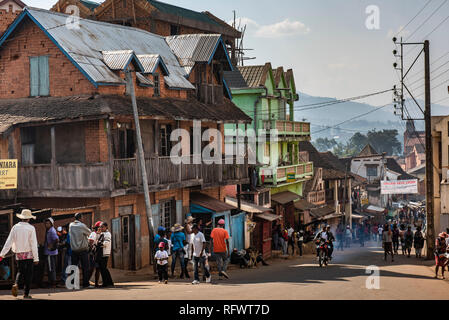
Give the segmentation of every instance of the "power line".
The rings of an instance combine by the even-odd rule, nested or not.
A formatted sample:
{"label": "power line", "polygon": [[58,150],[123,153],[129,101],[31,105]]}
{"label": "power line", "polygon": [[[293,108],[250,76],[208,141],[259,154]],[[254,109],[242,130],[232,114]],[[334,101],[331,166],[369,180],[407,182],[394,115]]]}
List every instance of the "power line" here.
{"label": "power line", "polygon": [[[436,63],[444,57],[449,54],[449,51],[448,51],[442,55],[438,58],[431,63],[434,64]],[[409,77],[410,78],[408,79],[413,78],[418,75],[422,75],[422,73],[424,69],[419,69],[421,70],[417,72],[407,77]],[[434,70],[430,71],[432,72],[436,71]]]}
{"label": "power line", "polygon": [[396,37],[413,21],[427,6],[432,0],[429,0],[418,12],[407,24],[400,29],[396,35]]}
{"label": "power line", "polygon": [[311,133],[312,134],[321,132],[327,130],[331,128],[335,128],[343,124],[356,119],[364,116],[377,111],[390,105],[392,104],[390,103],[387,104],[379,107],[378,107],[375,109],[351,118],[337,124],[329,128],[316,131]]}
{"label": "power line", "polygon": [[412,33],[412,34],[409,35],[405,41],[407,41],[430,19],[443,5],[447,3],[448,0],[444,0],[432,13],[429,17],[422,22]]}

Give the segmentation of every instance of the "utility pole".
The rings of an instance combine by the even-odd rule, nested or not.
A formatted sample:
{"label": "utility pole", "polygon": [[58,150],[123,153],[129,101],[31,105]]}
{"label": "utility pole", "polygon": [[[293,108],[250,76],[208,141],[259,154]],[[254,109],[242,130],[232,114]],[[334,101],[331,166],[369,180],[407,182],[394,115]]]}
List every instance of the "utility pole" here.
{"label": "utility pole", "polygon": [[430,64],[429,49],[429,42],[427,39],[424,43],[424,59],[425,66],[424,70],[425,74],[425,112],[424,110],[425,126],[426,162],[426,203],[427,225],[426,231],[427,235],[427,258],[432,259],[433,258],[435,242],[434,217],[433,203],[434,197],[433,155],[432,144],[431,112]]}
{"label": "utility pole", "polygon": [[138,151],[137,157],[138,159],[142,180],[145,203],[148,229],[149,231],[149,258],[151,262],[153,259],[153,253],[154,225],[152,217],[151,204],[149,192],[148,179],[146,171],[145,161],[139,118],[136,99],[134,87],[132,74],[130,68],[126,72],[126,77],[128,90],[127,91],[131,96],[132,106],[136,132]]}
{"label": "utility pole", "polygon": [[[424,120],[425,124],[425,141],[426,163],[426,208],[427,224],[426,229],[427,251],[427,259],[433,259],[435,244],[434,206],[434,191],[433,160],[432,139],[431,116],[431,98],[430,75],[430,58],[429,41],[414,43],[407,43],[403,42],[401,37],[401,52],[399,56],[401,60],[401,67],[398,69],[401,70],[401,88],[399,96],[395,89],[395,95],[400,97],[401,115],[402,120],[404,120],[404,109],[405,105],[404,92],[404,87],[408,93],[423,114],[424,118],[412,119],[409,114],[406,120]],[[424,111],[408,88],[404,81],[409,72],[415,64],[421,54],[424,54],[424,69],[425,91],[425,105]],[[403,45],[422,45],[423,48],[405,73],[403,71]],[[397,57],[398,57],[396,49],[392,53]],[[397,68],[397,63],[392,64],[396,70]],[[396,43],[397,38],[393,37],[393,42]],[[396,104],[395,106],[395,114],[396,112]]]}

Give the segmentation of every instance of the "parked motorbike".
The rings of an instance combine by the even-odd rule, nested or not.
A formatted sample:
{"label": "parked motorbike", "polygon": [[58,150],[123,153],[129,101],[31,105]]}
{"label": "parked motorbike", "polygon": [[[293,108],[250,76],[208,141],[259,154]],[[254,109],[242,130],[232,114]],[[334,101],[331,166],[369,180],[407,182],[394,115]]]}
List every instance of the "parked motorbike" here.
{"label": "parked motorbike", "polygon": [[321,240],[317,240],[316,245],[317,243],[317,249],[319,253],[318,259],[319,261],[319,266],[322,267],[323,265],[327,266],[329,261],[329,257],[328,253],[329,247],[329,243],[327,240],[319,239]]}

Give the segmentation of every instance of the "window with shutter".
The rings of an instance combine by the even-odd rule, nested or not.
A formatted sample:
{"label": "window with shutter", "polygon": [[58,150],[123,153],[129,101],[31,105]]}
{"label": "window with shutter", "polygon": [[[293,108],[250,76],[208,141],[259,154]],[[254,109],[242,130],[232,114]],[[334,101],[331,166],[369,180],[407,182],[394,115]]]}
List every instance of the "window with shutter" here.
{"label": "window with shutter", "polygon": [[47,96],[50,94],[49,89],[49,69],[48,56],[40,56],[36,57],[30,57],[30,96]]}

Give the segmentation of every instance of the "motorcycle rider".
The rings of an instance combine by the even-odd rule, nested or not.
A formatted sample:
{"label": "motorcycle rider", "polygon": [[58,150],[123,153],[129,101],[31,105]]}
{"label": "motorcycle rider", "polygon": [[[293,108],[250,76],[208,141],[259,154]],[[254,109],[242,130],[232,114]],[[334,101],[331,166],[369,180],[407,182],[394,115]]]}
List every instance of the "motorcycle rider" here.
{"label": "motorcycle rider", "polygon": [[[328,256],[330,261],[332,258],[333,246],[333,242],[335,239],[331,231],[330,232],[330,227],[331,226],[327,225],[323,227],[322,231],[318,232],[315,237],[313,241],[318,242],[322,240],[324,241],[328,241],[328,245],[329,249],[328,250]],[[319,259],[319,246],[317,246],[317,259]]]}

